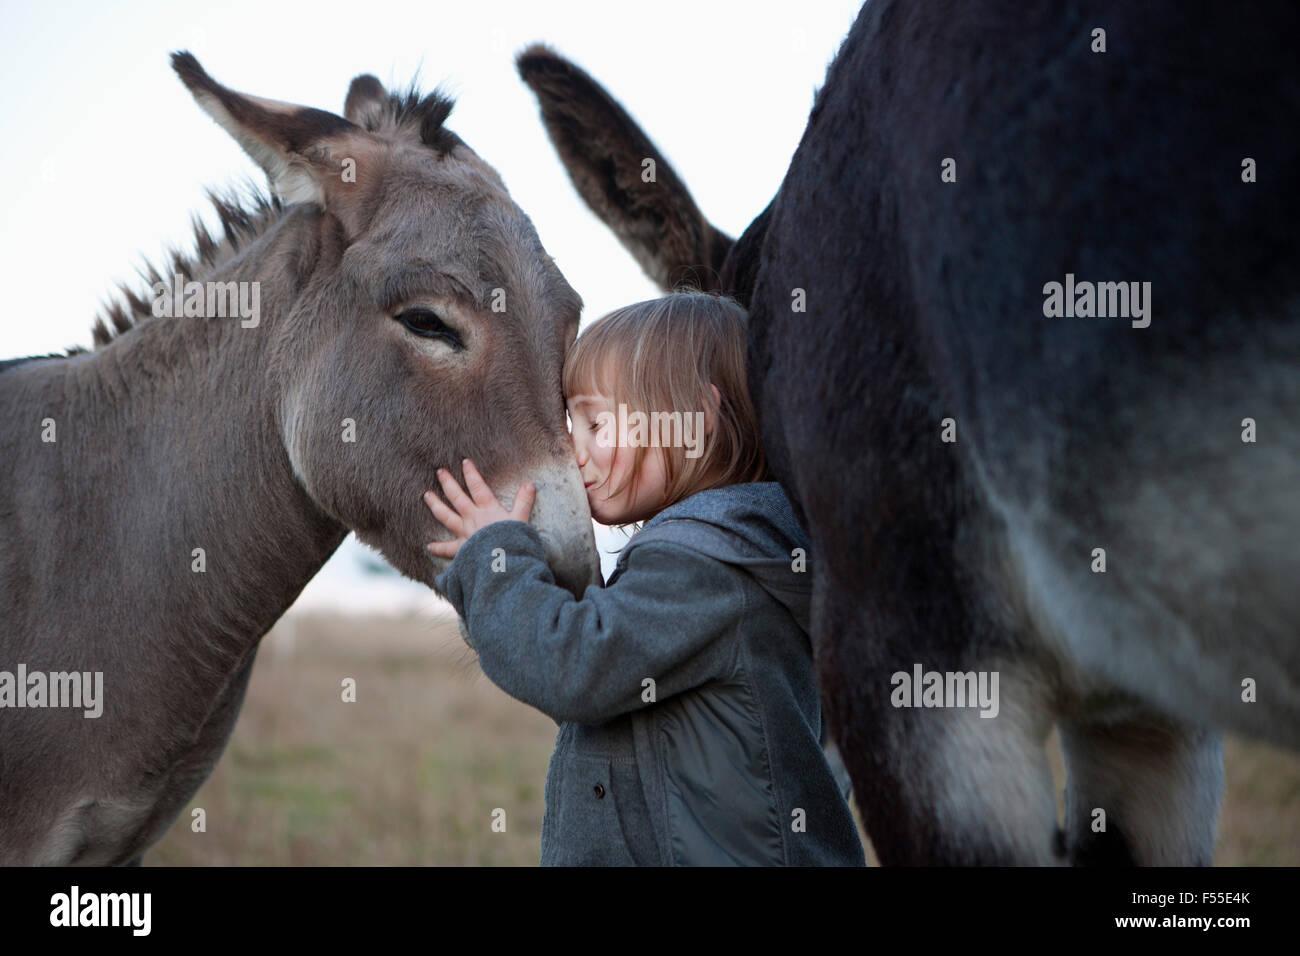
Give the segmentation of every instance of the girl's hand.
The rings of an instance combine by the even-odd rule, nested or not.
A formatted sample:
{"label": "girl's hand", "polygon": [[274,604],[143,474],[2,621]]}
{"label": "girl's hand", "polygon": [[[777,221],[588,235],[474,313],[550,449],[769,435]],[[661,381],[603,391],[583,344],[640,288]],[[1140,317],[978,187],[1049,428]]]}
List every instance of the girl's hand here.
{"label": "girl's hand", "polygon": [[448,559],[454,558],[461,546],[474,532],[494,522],[508,520],[528,521],[535,498],[536,489],[534,483],[528,482],[521,486],[511,511],[506,511],[483,479],[470,459],[465,458],[463,464],[466,486],[471,494],[467,495],[455,478],[445,469],[438,469],[437,474],[445,494],[451,504],[451,508],[442,502],[433,491],[426,491],[423,497],[435,518],[455,535],[455,541],[429,542],[425,547],[431,554]]}

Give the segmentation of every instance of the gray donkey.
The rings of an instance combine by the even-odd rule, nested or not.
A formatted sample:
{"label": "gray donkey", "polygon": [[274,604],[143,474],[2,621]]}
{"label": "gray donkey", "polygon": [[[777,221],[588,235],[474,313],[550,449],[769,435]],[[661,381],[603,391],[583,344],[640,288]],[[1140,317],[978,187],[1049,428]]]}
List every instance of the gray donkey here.
{"label": "gray donkey", "polygon": [[507,507],[523,480],[538,485],[533,515],[559,582],[577,595],[600,579],[586,498],[569,442],[560,383],[564,353],[576,334],[581,304],[494,170],[443,125],[452,103],[440,94],[390,94],[369,74],[352,81],[343,116],[237,93],[216,83],[187,52],[171,63],[196,100],[266,170],[276,196],[244,205],[214,197],[226,236],[219,242],[198,226],[196,259],[174,256],[169,275],[151,272],[149,295],[131,293],[96,326],[94,350],[0,362],[0,749],[0,864],[121,864],[135,862],[165,831],[214,767],[234,727],[260,640],[351,530],[406,576],[430,585],[446,562],[431,560],[423,544],[446,535],[420,499],[442,465],[459,477],[462,458],[471,456]]}
{"label": "gray donkey", "polygon": [[[1300,17],[1293,4],[909,2],[867,2],[829,70],[779,193],[736,242],[712,226],[646,134],[596,81],[541,46],[519,57],[520,72],[538,97],[547,129],[579,193],[664,289],[685,282],[732,293],[750,308],[749,380],[772,467],[810,530],[814,575],[813,644],[829,717],[875,849],[884,863],[1210,863],[1223,776],[1220,727],[1300,749],[1300,242],[1300,74],[1293,48]],[[1059,826],[1043,741],[1058,725],[1068,773],[1064,827]],[[997,688],[1001,706],[974,708],[973,678]],[[641,178],[645,158],[658,160],[654,182]]]}

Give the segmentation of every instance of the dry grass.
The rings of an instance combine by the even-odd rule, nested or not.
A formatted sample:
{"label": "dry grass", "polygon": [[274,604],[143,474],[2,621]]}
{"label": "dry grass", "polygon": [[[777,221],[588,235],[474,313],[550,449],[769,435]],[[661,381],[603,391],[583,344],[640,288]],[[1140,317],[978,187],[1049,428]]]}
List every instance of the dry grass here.
{"label": "dry grass", "polygon": [[[535,865],[538,861],[545,775],[557,729],[552,720],[502,693],[481,674],[451,621],[420,617],[390,618],[319,616],[287,618],[264,641],[241,716],[224,757],[190,805],[206,812],[206,832],[192,833],[188,810],[146,858],[146,865]],[[1300,756],[1230,738],[1227,748],[1227,790],[1220,819],[1216,861],[1220,865],[1300,865]],[[342,680],[356,679],[356,703],[342,702]],[[1063,770],[1054,737],[1048,748],[1058,781]],[[492,830],[495,808],[505,809],[506,832]]]}

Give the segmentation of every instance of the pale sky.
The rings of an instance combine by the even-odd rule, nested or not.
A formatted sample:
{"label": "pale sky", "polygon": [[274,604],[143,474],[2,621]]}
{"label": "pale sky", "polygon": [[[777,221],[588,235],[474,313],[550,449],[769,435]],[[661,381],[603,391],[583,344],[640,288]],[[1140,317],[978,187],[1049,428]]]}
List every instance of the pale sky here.
{"label": "pale sky", "polygon": [[[857,13],[861,0],[818,0],[805,4],[660,0],[656,3],[471,1],[278,4],[267,0],[185,5],[144,0],[121,4],[75,0],[57,3],[0,1],[1,180],[6,186],[0,253],[6,308],[0,322],[0,359],[91,345],[90,330],[101,302],[147,258],[161,264],[165,245],[192,250],[191,214],[215,225],[202,189],[262,175],[232,139],[200,110],[170,68],[169,52],[188,48],[216,80],[242,92],[338,112],[352,77],[369,71],[391,89],[404,88],[418,70],[423,91],[443,82],[458,101],[447,125],[499,171],[516,202],[529,214],[548,252],[585,301],[584,325],[617,306],[659,294],[626,252],[579,200],[546,137],[532,95],[514,72],[513,55],[531,42],[542,40],[575,61],[620,100],[678,171],[713,224],[736,237],[767,204],[784,175],[827,67]],[[364,551],[352,538],[331,564]],[[602,549],[621,539],[601,535]]]}

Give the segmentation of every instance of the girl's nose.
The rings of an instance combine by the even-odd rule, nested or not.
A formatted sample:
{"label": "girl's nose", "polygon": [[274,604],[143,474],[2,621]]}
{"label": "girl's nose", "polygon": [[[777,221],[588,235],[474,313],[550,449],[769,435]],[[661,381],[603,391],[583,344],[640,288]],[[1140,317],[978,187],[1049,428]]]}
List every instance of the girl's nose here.
{"label": "girl's nose", "polygon": [[580,467],[585,466],[588,456],[585,449],[574,433],[570,434],[570,441],[576,461]]}

